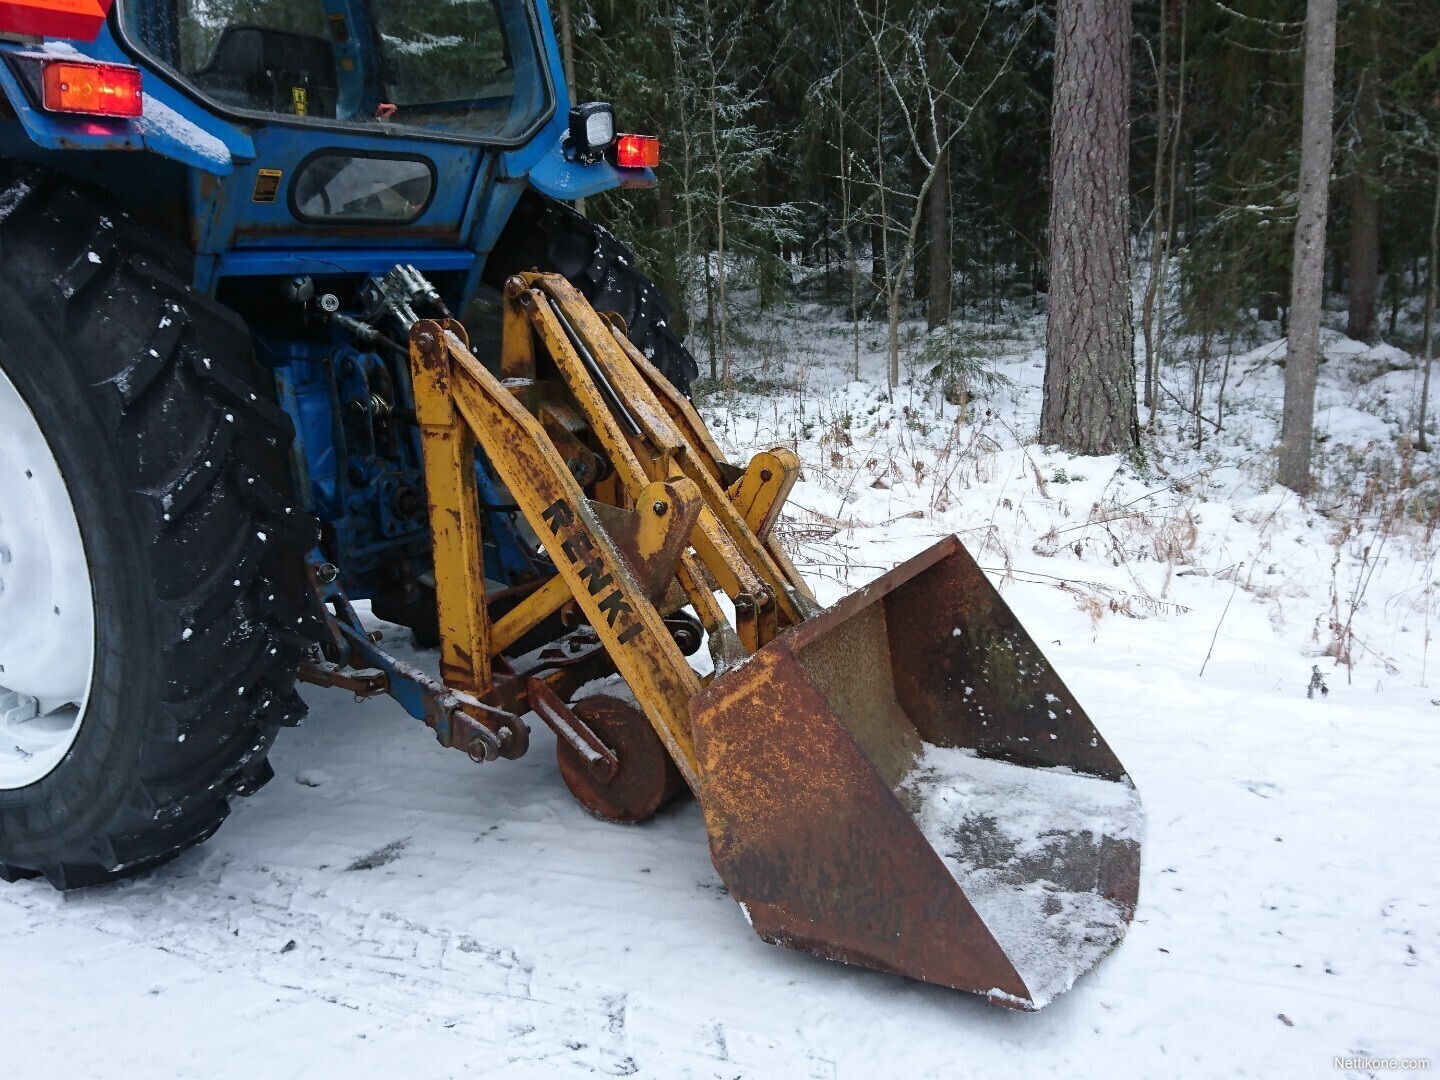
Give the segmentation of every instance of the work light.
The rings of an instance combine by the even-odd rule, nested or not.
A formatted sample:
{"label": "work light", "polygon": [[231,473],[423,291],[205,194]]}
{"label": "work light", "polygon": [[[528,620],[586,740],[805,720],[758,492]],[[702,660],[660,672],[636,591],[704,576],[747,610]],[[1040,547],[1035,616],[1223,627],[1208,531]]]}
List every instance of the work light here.
{"label": "work light", "polygon": [[615,141],[615,124],[613,107],[608,102],[590,102],[572,107],[570,114],[570,132],[568,148],[580,162],[588,163],[598,160]]}

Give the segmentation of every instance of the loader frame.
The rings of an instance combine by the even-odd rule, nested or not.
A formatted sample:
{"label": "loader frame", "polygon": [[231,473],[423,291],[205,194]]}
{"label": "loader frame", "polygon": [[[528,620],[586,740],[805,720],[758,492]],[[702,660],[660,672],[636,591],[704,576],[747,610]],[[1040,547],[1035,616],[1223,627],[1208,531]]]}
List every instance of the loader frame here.
{"label": "loader frame", "polygon": [[[687,662],[664,618],[690,603],[708,634],[717,674],[728,670],[819,610],[813,596],[772,532],[799,471],[799,458],[784,446],[759,454],[743,471],[726,462],[693,407],[629,341],[617,316],[602,316],[560,275],[526,272],[505,283],[501,356],[495,373],[470,352],[465,328],[453,320],[419,320],[409,337],[412,384],[422,443],[439,618],[441,682],[400,664],[376,647],[338,587],[311,567],[331,624],[324,657],[307,663],[301,678],[325,685],[340,685],[364,697],[390,693],[435,729],[438,740],[481,760],[521,756],[529,742],[522,715],[535,712],[604,779],[619,766],[615,751],[564,702],[580,681],[618,671],[689,786],[700,784],[687,709],[706,681]],[[557,571],[502,615],[492,616],[484,585],[482,514],[473,462],[479,449],[540,539]],[[506,650],[558,612],[579,630],[535,658],[506,659]],[[734,602],[734,626],[715,597],[717,587]],[[580,479],[592,479],[590,497]]]}

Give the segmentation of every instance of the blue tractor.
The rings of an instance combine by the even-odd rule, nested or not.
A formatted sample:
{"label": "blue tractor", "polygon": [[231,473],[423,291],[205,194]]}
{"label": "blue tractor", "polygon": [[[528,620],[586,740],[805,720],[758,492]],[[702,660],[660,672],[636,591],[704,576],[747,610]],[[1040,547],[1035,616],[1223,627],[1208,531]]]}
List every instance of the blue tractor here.
{"label": "blue tractor", "polygon": [[[1125,770],[958,539],[950,537],[822,613],[774,530],[801,463],[794,447],[773,447],[740,468],[727,462],[686,395],[697,366],[669,325],[669,307],[624,246],[565,204],[612,187],[653,185],[658,142],[620,132],[607,104],[570,105],[544,0],[0,0],[0,877],[79,887],[156,866],[214,833],[231,803],[273,777],[266,757],[278,732],[304,716],[296,681],[395,698],[445,744],[483,761],[523,755],[534,716],[554,730],[560,775],[585,808],[605,819],[638,823],[688,788],[702,804],[713,863],[758,935],[774,943],[980,993],[1007,1007],[1037,1009],[1117,943],[1135,911],[1141,812]],[[357,616],[354,599],[438,649],[438,679],[393,656]],[[708,644],[711,667],[686,660]]]}
{"label": "blue tractor", "polygon": [[[598,307],[623,317],[631,340],[682,390],[696,374],[695,362],[668,326],[669,307],[623,245],[565,204],[608,189],[653,185],[657,141],[618,133],[608,104],[571,105],[545,0],[116,0],[0,4],[0,599],[0,877],[42,874],[59,888],[83,885],[156,864],[212,834],[233,795],[253,792],[271,776],[265,756],[278,730],[302,718],[295,674],[322,633],[312,577],[435,643],[436,605],[422,465],[404,350],[386,317],[395,308],[463,320],[480,355],[498,352],[500,286],[517,269],[560,272]],[[491,591],[519,593],[554,572],[482,460],[476,478],[485,516],[484,573]],[[698,646],[698,631],[681,617],[674,626]]]}

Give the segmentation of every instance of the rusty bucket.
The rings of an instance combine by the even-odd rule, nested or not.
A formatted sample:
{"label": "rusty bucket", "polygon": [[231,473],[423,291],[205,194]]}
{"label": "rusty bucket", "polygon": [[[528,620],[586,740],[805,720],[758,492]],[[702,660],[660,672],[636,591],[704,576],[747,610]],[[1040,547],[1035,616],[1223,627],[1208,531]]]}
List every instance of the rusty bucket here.
{"label": "rusty bucket", "polygon": [[835,606],[784,634],[706,688],[690,705],[713,862],[759,936],[774,944],[980,994],[1014,1009],[1038,1010],[1120,942],[1137,901],[1142,813],[1137,793],[1120,762],[959,540],[951,536]]}

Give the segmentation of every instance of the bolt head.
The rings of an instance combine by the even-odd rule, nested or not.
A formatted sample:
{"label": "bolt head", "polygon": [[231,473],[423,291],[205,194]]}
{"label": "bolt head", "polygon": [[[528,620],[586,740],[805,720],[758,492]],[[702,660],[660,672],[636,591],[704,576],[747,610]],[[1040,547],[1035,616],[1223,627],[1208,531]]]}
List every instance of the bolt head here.
{"label": "bolt head", "polygon": [[414,340],[415,344],[423,351],[428,352],[434,349],[436,343],[434,335],[428,331],[421,331],[415,335]]}
{"label": "bolt head", "polygon": [[328,584],[336,580],[338,576],[338,568],[333,564],[327,562],[321,565],[317,570],[317,578],[323,583]]}
{"label": "bolt head", "polygon": [[653,503],[652,508],[653,512],[658,516],[662,516],[667,512],[668,508],[667,504],[663,501],[658,500]]}

